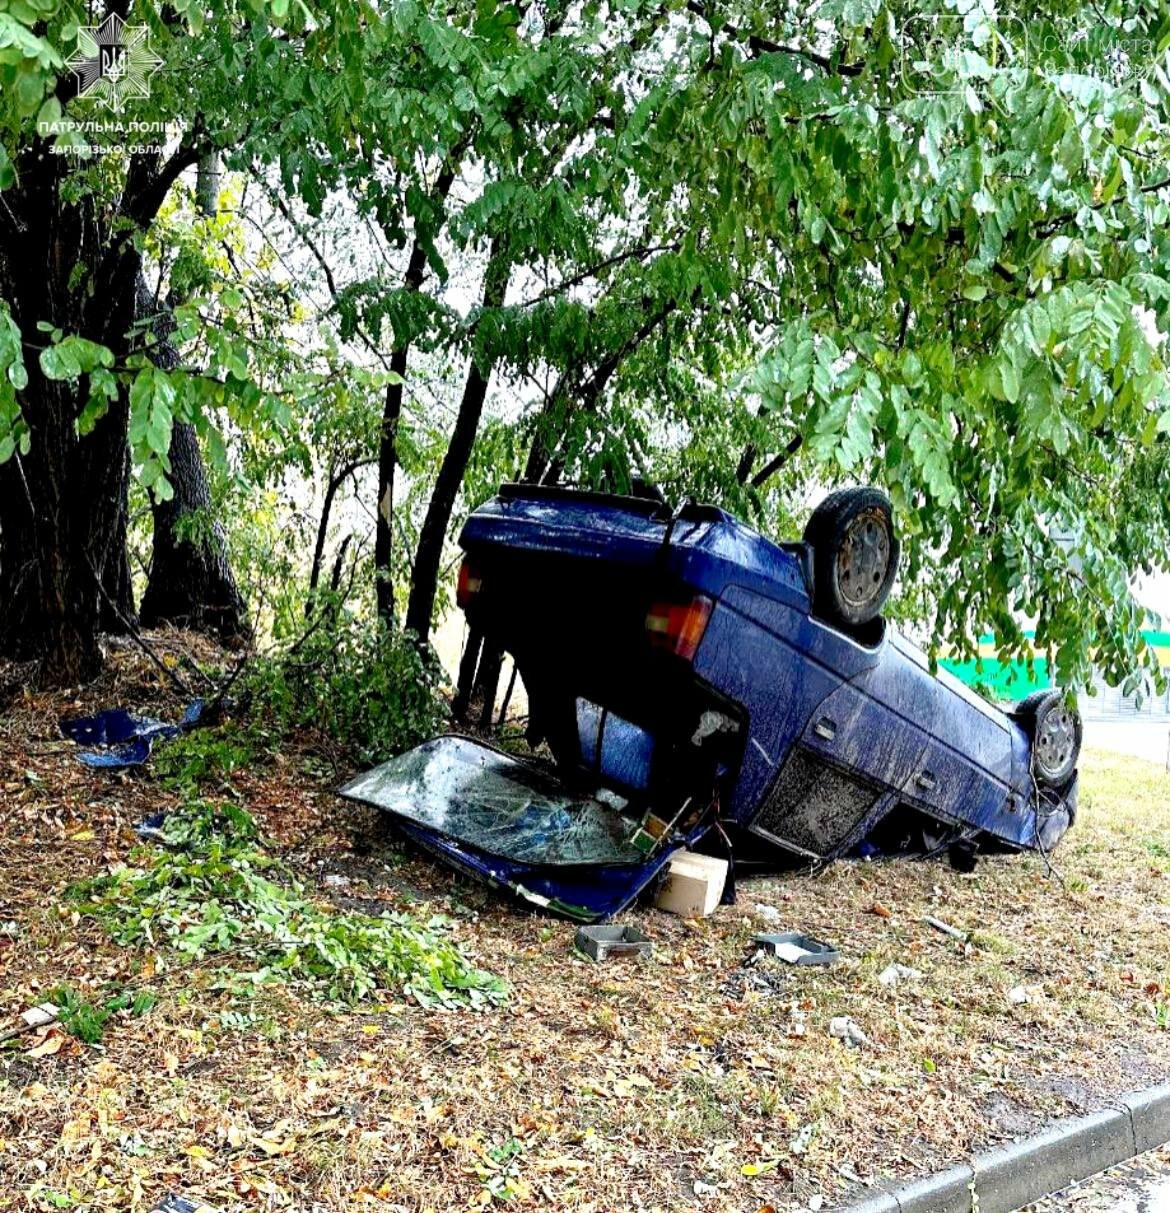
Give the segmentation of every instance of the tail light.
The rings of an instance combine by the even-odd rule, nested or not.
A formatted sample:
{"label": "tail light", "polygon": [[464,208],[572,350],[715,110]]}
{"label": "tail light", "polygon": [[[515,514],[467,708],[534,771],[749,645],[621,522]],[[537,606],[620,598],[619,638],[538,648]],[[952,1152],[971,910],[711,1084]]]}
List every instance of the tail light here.
{"label": "tail light", "polygon": [[659,600],[652,603],[646,615],[645,625],[647,636],[652,647],[667,651],[687,661],[693,660],[703,636],[714,605],[711,599],[703,595],[696,595],[688,600],[682,601]]}
{"label": "tail light", "polygon": [[477,568],[465,556],[459,568],[456,592],[456,601],[459,608],[465,611],[478,595],[482,587],[482,577]]}

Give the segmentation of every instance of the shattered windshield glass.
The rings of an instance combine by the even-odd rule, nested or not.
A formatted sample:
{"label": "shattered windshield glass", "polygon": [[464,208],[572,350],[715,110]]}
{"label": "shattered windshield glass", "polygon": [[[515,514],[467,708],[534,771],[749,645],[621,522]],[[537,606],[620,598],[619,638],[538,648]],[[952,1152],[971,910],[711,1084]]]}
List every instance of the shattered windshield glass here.
{"label": "shattered windshield glass", "polygon": [[467,738],[442,736],[354,778],[340,790],[342,795],[392,813],[495,856],[519,862],[556,865],[644,863],[646,856],[629,842],[638,824],[620,813],[621,802],[574,796],[559,781],[539,770]]}

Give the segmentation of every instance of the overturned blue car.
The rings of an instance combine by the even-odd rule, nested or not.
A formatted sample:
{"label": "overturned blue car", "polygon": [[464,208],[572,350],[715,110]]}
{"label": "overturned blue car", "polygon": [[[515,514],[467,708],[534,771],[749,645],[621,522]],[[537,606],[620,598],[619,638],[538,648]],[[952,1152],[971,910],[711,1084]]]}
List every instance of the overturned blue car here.
{"label": "overturned blue car", "polygon": [[656,881],[673,853],[684,847],[727,856],[740,871],[753,864],[813,864],[855,854],[951,853],[954,859],[990,849],[1052,849],[1075,819],[1081,719],[1060,691],[1041,692],[1002,712],[943,671],[932,673],[926,656],[880,617],[897,571],[899,547],[889,500],[875,488],[839,489],[816,508],[799,543],[773,543],[718,508],[539,486],[504,486],[464,525],[458,600],[485,652],[511,653],[528,694],[530,758],[513,756],[467,737],[443,736],[352,780],[342,794],[388,811],[402,832],[455,867],[578,920],[601,920],[618,912]]}

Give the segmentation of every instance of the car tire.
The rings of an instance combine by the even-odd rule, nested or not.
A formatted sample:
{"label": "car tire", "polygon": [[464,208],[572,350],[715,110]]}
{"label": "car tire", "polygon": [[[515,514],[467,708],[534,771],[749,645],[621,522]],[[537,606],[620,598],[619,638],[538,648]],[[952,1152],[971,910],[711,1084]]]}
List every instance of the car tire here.
{"label": "car tire", "polygon": [[1037,783],[1051,789],[1062,789],[1074,774],[1083,738],[1083,725],[1078,709],[1069,706],[1063,692],[1055,688],[1031,693],[1017,705],[1013,714],[1028,734],[1031,742],[1031,768]]}
{"label": "car tire", "polygon": [[872,487],[838,489],[823,500],[813,512],[804,530],[804,541],[811,548],[813,560],[813,612],[829,622],[847,627],[862,626],[878,617],[894,584],[901,548],[893,525],[892,506],[886,494]]}

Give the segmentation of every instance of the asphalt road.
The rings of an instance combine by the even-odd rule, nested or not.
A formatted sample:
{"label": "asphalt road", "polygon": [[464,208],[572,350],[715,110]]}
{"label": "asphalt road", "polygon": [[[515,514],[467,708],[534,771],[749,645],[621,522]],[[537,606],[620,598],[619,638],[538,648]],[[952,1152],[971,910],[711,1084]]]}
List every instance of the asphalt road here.
{"label": "asphalt road", "polygon": [[1170,1145],[1144,1155],[1027,1207],[1023,1213],[1141,1213],[1170,1213]]}
{"label": "asphalt road", "polygon": [[1170,722],[1132,721],[1111,720],[1099,721],[1089,719],[1084,723],[1084,743],[1086,747],[1143,758],[1166,768],[1170,765]]}

